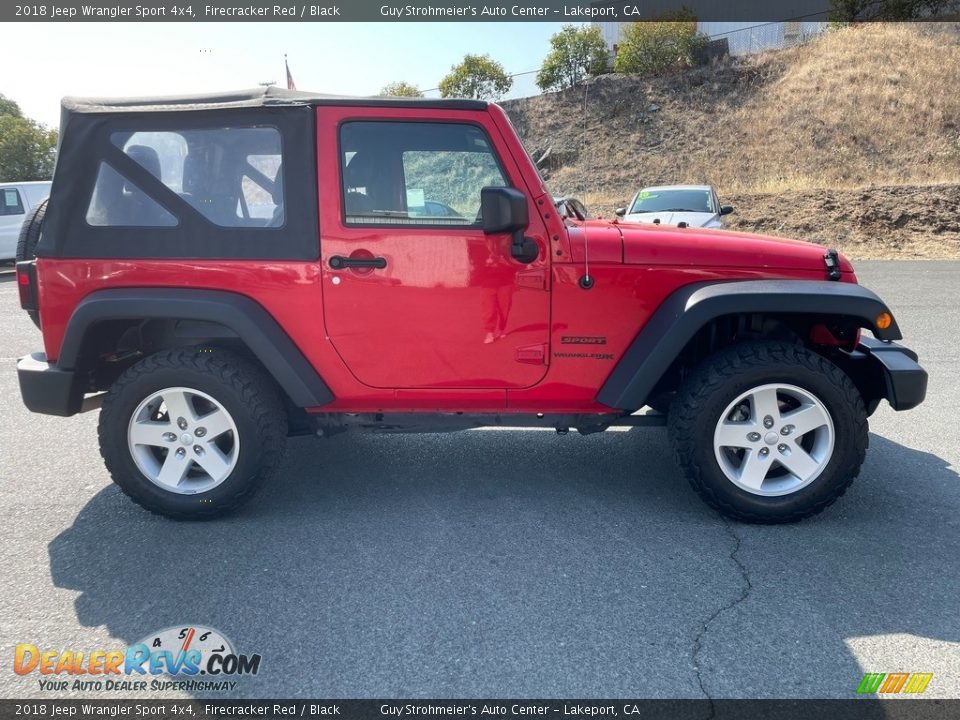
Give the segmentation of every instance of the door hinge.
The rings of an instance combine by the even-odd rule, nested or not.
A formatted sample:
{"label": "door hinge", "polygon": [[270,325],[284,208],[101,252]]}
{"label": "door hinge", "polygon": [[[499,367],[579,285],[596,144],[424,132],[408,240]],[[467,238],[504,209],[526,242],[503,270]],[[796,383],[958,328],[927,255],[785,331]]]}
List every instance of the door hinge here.
{"label": "door hinge", "polygon": [[546,364],[547,356],[547,343],[521,346],[516,349],[516,361],[522,363],[538,365]]}

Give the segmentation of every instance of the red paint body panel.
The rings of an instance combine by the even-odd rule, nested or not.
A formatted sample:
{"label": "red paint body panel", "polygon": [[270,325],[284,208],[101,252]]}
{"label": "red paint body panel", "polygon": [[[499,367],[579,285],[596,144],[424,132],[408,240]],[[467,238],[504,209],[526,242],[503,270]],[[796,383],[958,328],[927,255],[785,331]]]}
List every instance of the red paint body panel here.
{"label": "red paint body panel", "polygon": [[[778,278],[822,280],[824,272],[799,270],[770,272],[748,269],[732,272],[726,268],[665,268],[661,267],[627,268],[623,266],[591,264],[590,273],[596,282],[592,289],[584,290],[577,284],[583,273],[583,265],[577,264],[555,264],[554,271],[550,371],[535,388],[519,391],[508,391],[508,401],[512,409],[537,407],[552,411],[565,411],[575,408],[581,411],[601,411],[604,406],[594,402],[593,398],[618,361],[647,321],[669,294],[684,285],[712,280]],[[603,344],[571,344],[570,338],[603,338]]]}
{"label": "red paint body panel", "polygon": [[[84,297],[100,289],[133,287],[202,288],[236,292],[255,300],[271,314],[321,375],[337,399],[317,412],[611,412],[594,400],[597,391],[648,319],[670,293],[687,284],[709,280],[780,278],[823,280],[823,247],[742,234],[592,221],[563,224],[541,179],[501,109],[495,106],[483,111],[322,106],[316,109],[320,258],[318,262],[40,259],[37,263],[40,311],[47,358],[56,361],[71,312]],[[512,185],[527,194],[530,223],[526,233],[540,247],[540,257],[528,266],[511,259],[509,235],[486,235],[477,228],[357,227],[345,225],[340,190],[338,126],[350,119],[414,120],[474,123],[486,131]],[[386,258],[384,270],[330,269],[329,258],[359,254]],[[588,262],[595,285],[587,291],[578,286]],[[856,281],[848,262],[841,259],[844,281]]]}
{"label": "red paint body panel", "polygon": [[[647,224],[617,223],[624,238],[624,262],[629,264],[701,267],[760,268],[776,271],[783,268],[823,271],[825,248],[805,242],[715,229],[663,227]],[[846,258],[841,257],[841,272],[852,272],[852,267]]]}
{"label": "red paint body panel", "polygon": [[557,262],[566,262],[583,263],[587,261],[591,264],[611,263],[618,264],[623,263],[624,246],[621,232],[617,225],[606,223],[583,223],[570,226],[567,230],[567,244],[569,252],[569,257],[557,258]]}

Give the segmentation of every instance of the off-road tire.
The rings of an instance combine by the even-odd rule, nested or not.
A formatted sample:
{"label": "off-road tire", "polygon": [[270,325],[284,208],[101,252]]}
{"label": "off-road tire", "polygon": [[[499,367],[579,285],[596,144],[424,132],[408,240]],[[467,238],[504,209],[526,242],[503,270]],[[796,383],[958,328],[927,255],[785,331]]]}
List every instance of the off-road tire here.
{"label": "off-road tire", "polygon": [[39,240],[49,199],[45,199],[27,214],[21,227],[16,250],[16,258],[17,262],[33,259],[36,255],[36,247]]}
{"label": "off-road tire", "polygon": [[[826,358],[800,345],[779,342],[759,341],[735,345],[707,359],[683,384],[670,409],[668,425],[677,461],[693,488],[707,504],[727,517],[743,522],[772,524],[795,522],[821,512],[843,495],[859,472],[868,444],[867,414],[860,394],[850,378]],[[714,451],[714,432],[725,408],[743,392],[768,383],[786,383],[806,390],[822,402],[831,416],[835,435],[832,455],[821,473],[808,485],[788,495],[764,496],[751,493],[735,485],[721,470]]]}
{"label": "off-road tire", "polygon": [[[21,227],[16,250],[16,261],[19,262],[36,258],[36,246],[39,241],[48,201],[45,199],[27,214]],[[37,311],[27,311],[31,319],[38,328],[40,327],[39,315]]]}
{"label": "off-road tire", "polygon": [[[211,519],[232,511],[251,498],[258,487],[275,472],[282,459],[287,435],[287,417],[278,389],[259,367],[238,355],[219,349],[204,349],[191,347],[162,351],[145,358],[125,371],[109,390],[102,406],[98,429],[101,453],[111,477],[124,493],[147,510],[178,520]],[[240,439],[240,446],[235,467],[220,484],[207,491],[191,495],[178,494],[159,487],[141,472],[133,458],[128,442],[128,428],[132,415],[140,403],[152,393],[168,387],[186,387],[205,393],[223,405],[235,422]]]}

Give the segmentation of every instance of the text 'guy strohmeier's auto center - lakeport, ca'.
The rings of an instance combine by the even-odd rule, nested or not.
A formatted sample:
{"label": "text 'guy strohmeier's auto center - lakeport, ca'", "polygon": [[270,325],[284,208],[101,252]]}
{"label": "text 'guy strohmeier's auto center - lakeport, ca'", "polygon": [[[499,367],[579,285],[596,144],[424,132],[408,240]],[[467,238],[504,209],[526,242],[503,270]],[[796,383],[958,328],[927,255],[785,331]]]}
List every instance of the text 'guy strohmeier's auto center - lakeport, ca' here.
{"label": "text 'guy strohmeier's auto center - lakeport, ca'", "polygon": [[[35,6],[18,6],[17,16],[70,20],[83,18],[117,20],[240,19],[338,19],[343,17],[343,5],[280,4],[270,5],[239,5],[233,6],[174,3],[170,5],[104,5],[84,4],[73,6],[41,5]],[[596,7],[573,5],[560,7],[516,4],[508,5],[473,5],[451,6],[389,5],[385,4],[378,7],[378,15],[386,19],[521,19],[538,18],[546,20],[587,20],[641,17],[645,11],[638,5]]]}

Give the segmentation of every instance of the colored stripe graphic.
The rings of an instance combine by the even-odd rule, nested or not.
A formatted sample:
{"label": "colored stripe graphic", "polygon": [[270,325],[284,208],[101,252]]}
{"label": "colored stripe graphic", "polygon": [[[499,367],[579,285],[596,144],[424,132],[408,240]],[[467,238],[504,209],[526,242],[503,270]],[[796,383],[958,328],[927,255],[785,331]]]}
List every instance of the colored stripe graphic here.
{"label": "colored stripe graphic", "polygon": [[882,693],[898,693],[906,683],[909,673],[889,673],[879,692]]}
{"label": "colored stripe graphic", "polygon": [[866,673],[857,689],[857,694],[873,694],[877,692],[885,676],[885,673]]}
{"label": "colored stripe graphic", "polygon": [[933,676],[933,673],[914,673],[903,690],[904,693],[923,693]]}
{"label": "colored stripe graphic", "polygon": [[859,694],[895,694],[899,693],[916,694],[923,693],[933,678],[933,673],[911,673],[900,672],[896,673],[868,673],[864,675],[856,691]]}

